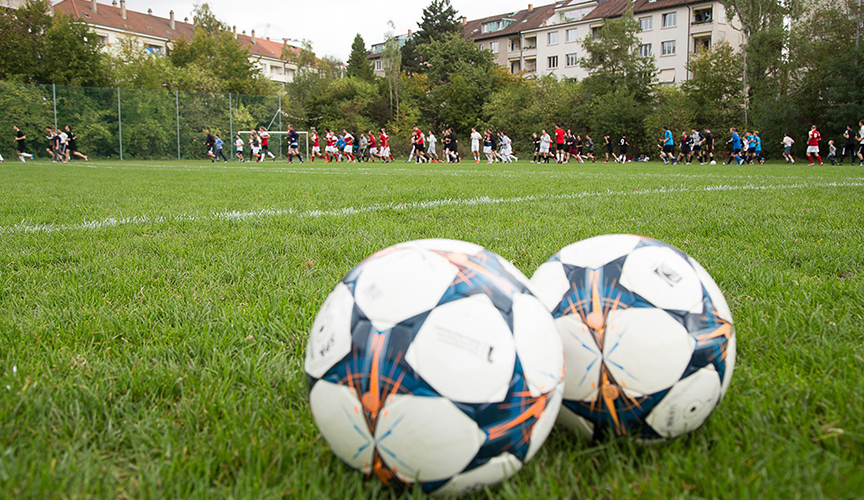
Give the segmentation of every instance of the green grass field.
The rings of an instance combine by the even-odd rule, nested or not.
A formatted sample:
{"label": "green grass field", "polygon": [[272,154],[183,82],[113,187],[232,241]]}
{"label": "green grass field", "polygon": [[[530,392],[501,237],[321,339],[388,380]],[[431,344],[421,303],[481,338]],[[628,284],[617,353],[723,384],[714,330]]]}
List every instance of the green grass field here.
{"label": "green grass field", "polygon": [[861,498],[864,485],[864,167],[759,166],[567,165],[412,164],[310,165],[168,162],[20,163],[7,161],[0,173],[0,498],[379,498],[392,493],[340,464],[317,431],[308,408],[303,357],[307,332],[323,300],[341,277],[370,253],[401,241],[434,237],[470,240],[501,254],[528,275],[562,246],[594,235],[625,232],[655,237],[681,248],[702,263],[726,294],[736,322],[739,358],[730,392],[706,424],[692,436],[644,448],[626,440],[595,445],[555,430],[540,453],[514,479],[476,495],[480,498]]}

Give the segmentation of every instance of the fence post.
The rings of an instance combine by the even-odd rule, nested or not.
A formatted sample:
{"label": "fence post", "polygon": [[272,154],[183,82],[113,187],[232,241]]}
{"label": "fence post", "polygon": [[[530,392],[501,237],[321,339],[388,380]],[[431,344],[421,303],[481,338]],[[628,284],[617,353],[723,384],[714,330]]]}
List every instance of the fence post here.
{"label": "fence post", "polygon": [[58,128],[57,123],[57,108],[56,91],[56,87],[54,83],[52,83],[53,108],[54,116],[54,126],[55,132]]}
{"label": "fence post", "polygon": [[[279,131],[281,132],[283,131],[282,120],[282,111],[281,106],[282,108],[281,94],[278,94],[278,102],[279,124]],[[282,159],[282,155],[283,143],[280,137],[279,144],[280,142],[279,155],[280,160]]]}
{"label": "fence post", "polygon": [[120,89],[118,86],[117,89],[118,115],[118,131],[119,143],[120,161],[123,161],[123,155],[122,134],[122,119],[121,112],[120,93]]}
{"label": "fence post", "polygon": [[175,104],[176,118],[177,140],[177,156],[178,160],[181,160],[180,130],[179,111],[179,91],[175,89]]}
{"label": "fence post", "polygon": [[232,145],[228,148],[231,154],[228,155],[233,157],[233,155],[235,153],[234,146],[233,121],[233,116],[232,99],[230,91],[229,94],[229,135],[229,144]]}

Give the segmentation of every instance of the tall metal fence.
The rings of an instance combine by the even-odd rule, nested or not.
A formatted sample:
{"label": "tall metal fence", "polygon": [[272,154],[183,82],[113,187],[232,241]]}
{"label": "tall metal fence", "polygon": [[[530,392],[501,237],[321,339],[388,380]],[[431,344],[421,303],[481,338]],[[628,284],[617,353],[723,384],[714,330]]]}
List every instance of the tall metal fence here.
{"label": "tall metal fence", "polygon": [[[155,91],[114,88],[95,88],[48,85],[32,85],[0,81],[0,153],[7,158],[14,157],[15,146],[13,124],[25,133],[28,151],[38,157],[49,158],[46,127],[63,128],[69,124],[76,135],[78,149],[93,159],[199,159],[203,157],[204,130],[208,128],[223,139],[226,156],[231,152],[235,132],[264,126],[275,132],[288,125],[281,115],[282,95],[263,96],[208,94],[165,90]],[[270,149],[281,156],[279,141],[274,140]]]}

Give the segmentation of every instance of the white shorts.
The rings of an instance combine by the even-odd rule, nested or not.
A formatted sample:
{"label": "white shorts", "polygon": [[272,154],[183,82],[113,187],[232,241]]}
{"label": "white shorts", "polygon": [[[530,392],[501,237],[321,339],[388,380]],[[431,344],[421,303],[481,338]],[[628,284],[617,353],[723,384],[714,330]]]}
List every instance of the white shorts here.
{"label": "white shorts", "polygon": [[236,149],[238,154],[243,152],[243,147],[237,147]]}
{"label": "white shorts", "polygon": [[390,148],[388,147],[384,147],[380,149],[380,156],[387,157],[391,156],[390,155]]}
{"label": "white shorts", "polygon": [[474,152],[479,152],[480,150],[479,141],[472,141],[471,147],[471,151]]}
{"label": "white shorts", "polygon": [[346,145],[343,151],[347,154],[353,154],[353,145]]}
{"label": "white shorts", "polygon": [[373,147],[369,149],[370,155],[377,155],[378,153],[378,149],[377,147]]}
{"label": "white shorts", "polygon": [[512,153],[512,147],[508,147],[506,148],[502,148],[501,153],[502,155],[507,156],[511,155]]}
{"label": "white shorts", "polygon": [[325,148],[325,152],[330,153],[336,153],[338,152],[336,147],[334,146],[326,146]]}
{"label": "white shorts", "polygon": [[492,148],[488,146],[484,146],[483,151],[484,154],[491,154],[492,152]]}
{"label": "white shorts", "polygon": [[260,147],[256,147],[254,145],[251,149],[253,155],[258,155],[260,151]]}
{"label": "white shorts", "polygon": [[819,146],[808,146],[807,151],[808,154],[813,153],[819,154]]}
{"label": "white shorts", "polygon": [[549,145],[541,145],[540,148],[540,153],[547,154],[550,152],[550,148]]}
{"label": "white shorts", "polygon": [[431,155],[432,154],[437,154],[436,147],[434,144],[430,144],[428,147],[427,153]]}
{"label": "white shorts", "polygon": [[315,153],[320,153],[320,147],[318,146],[313,146],[312,148],[312,152]]}

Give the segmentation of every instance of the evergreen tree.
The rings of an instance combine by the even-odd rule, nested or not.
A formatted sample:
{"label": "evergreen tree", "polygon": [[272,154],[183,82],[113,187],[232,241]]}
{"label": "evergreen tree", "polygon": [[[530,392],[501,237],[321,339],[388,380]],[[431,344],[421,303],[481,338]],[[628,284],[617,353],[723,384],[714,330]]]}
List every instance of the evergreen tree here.
{"label": "evergreen tree", "polygon": [[371,82],[374,78],[372,66],[367,57],[366,45],[361,35],[358,33],[353,41],[351,53],[348,60],[346,75],[349,77],[354,77]]}
{"label": "evergreen tree", "polygon": [[418,24],[419,30],[401,49],[403,69],[408,72],[424,72],[426,67],[422,64],[422,55],[419,47],[436,41],[440,42],[445,40],[450,35],[462,35],[462,24],[457,18],[457,12],[452,6],[449,0],[432,0],[428,7],[423,9],[423,16]]}

